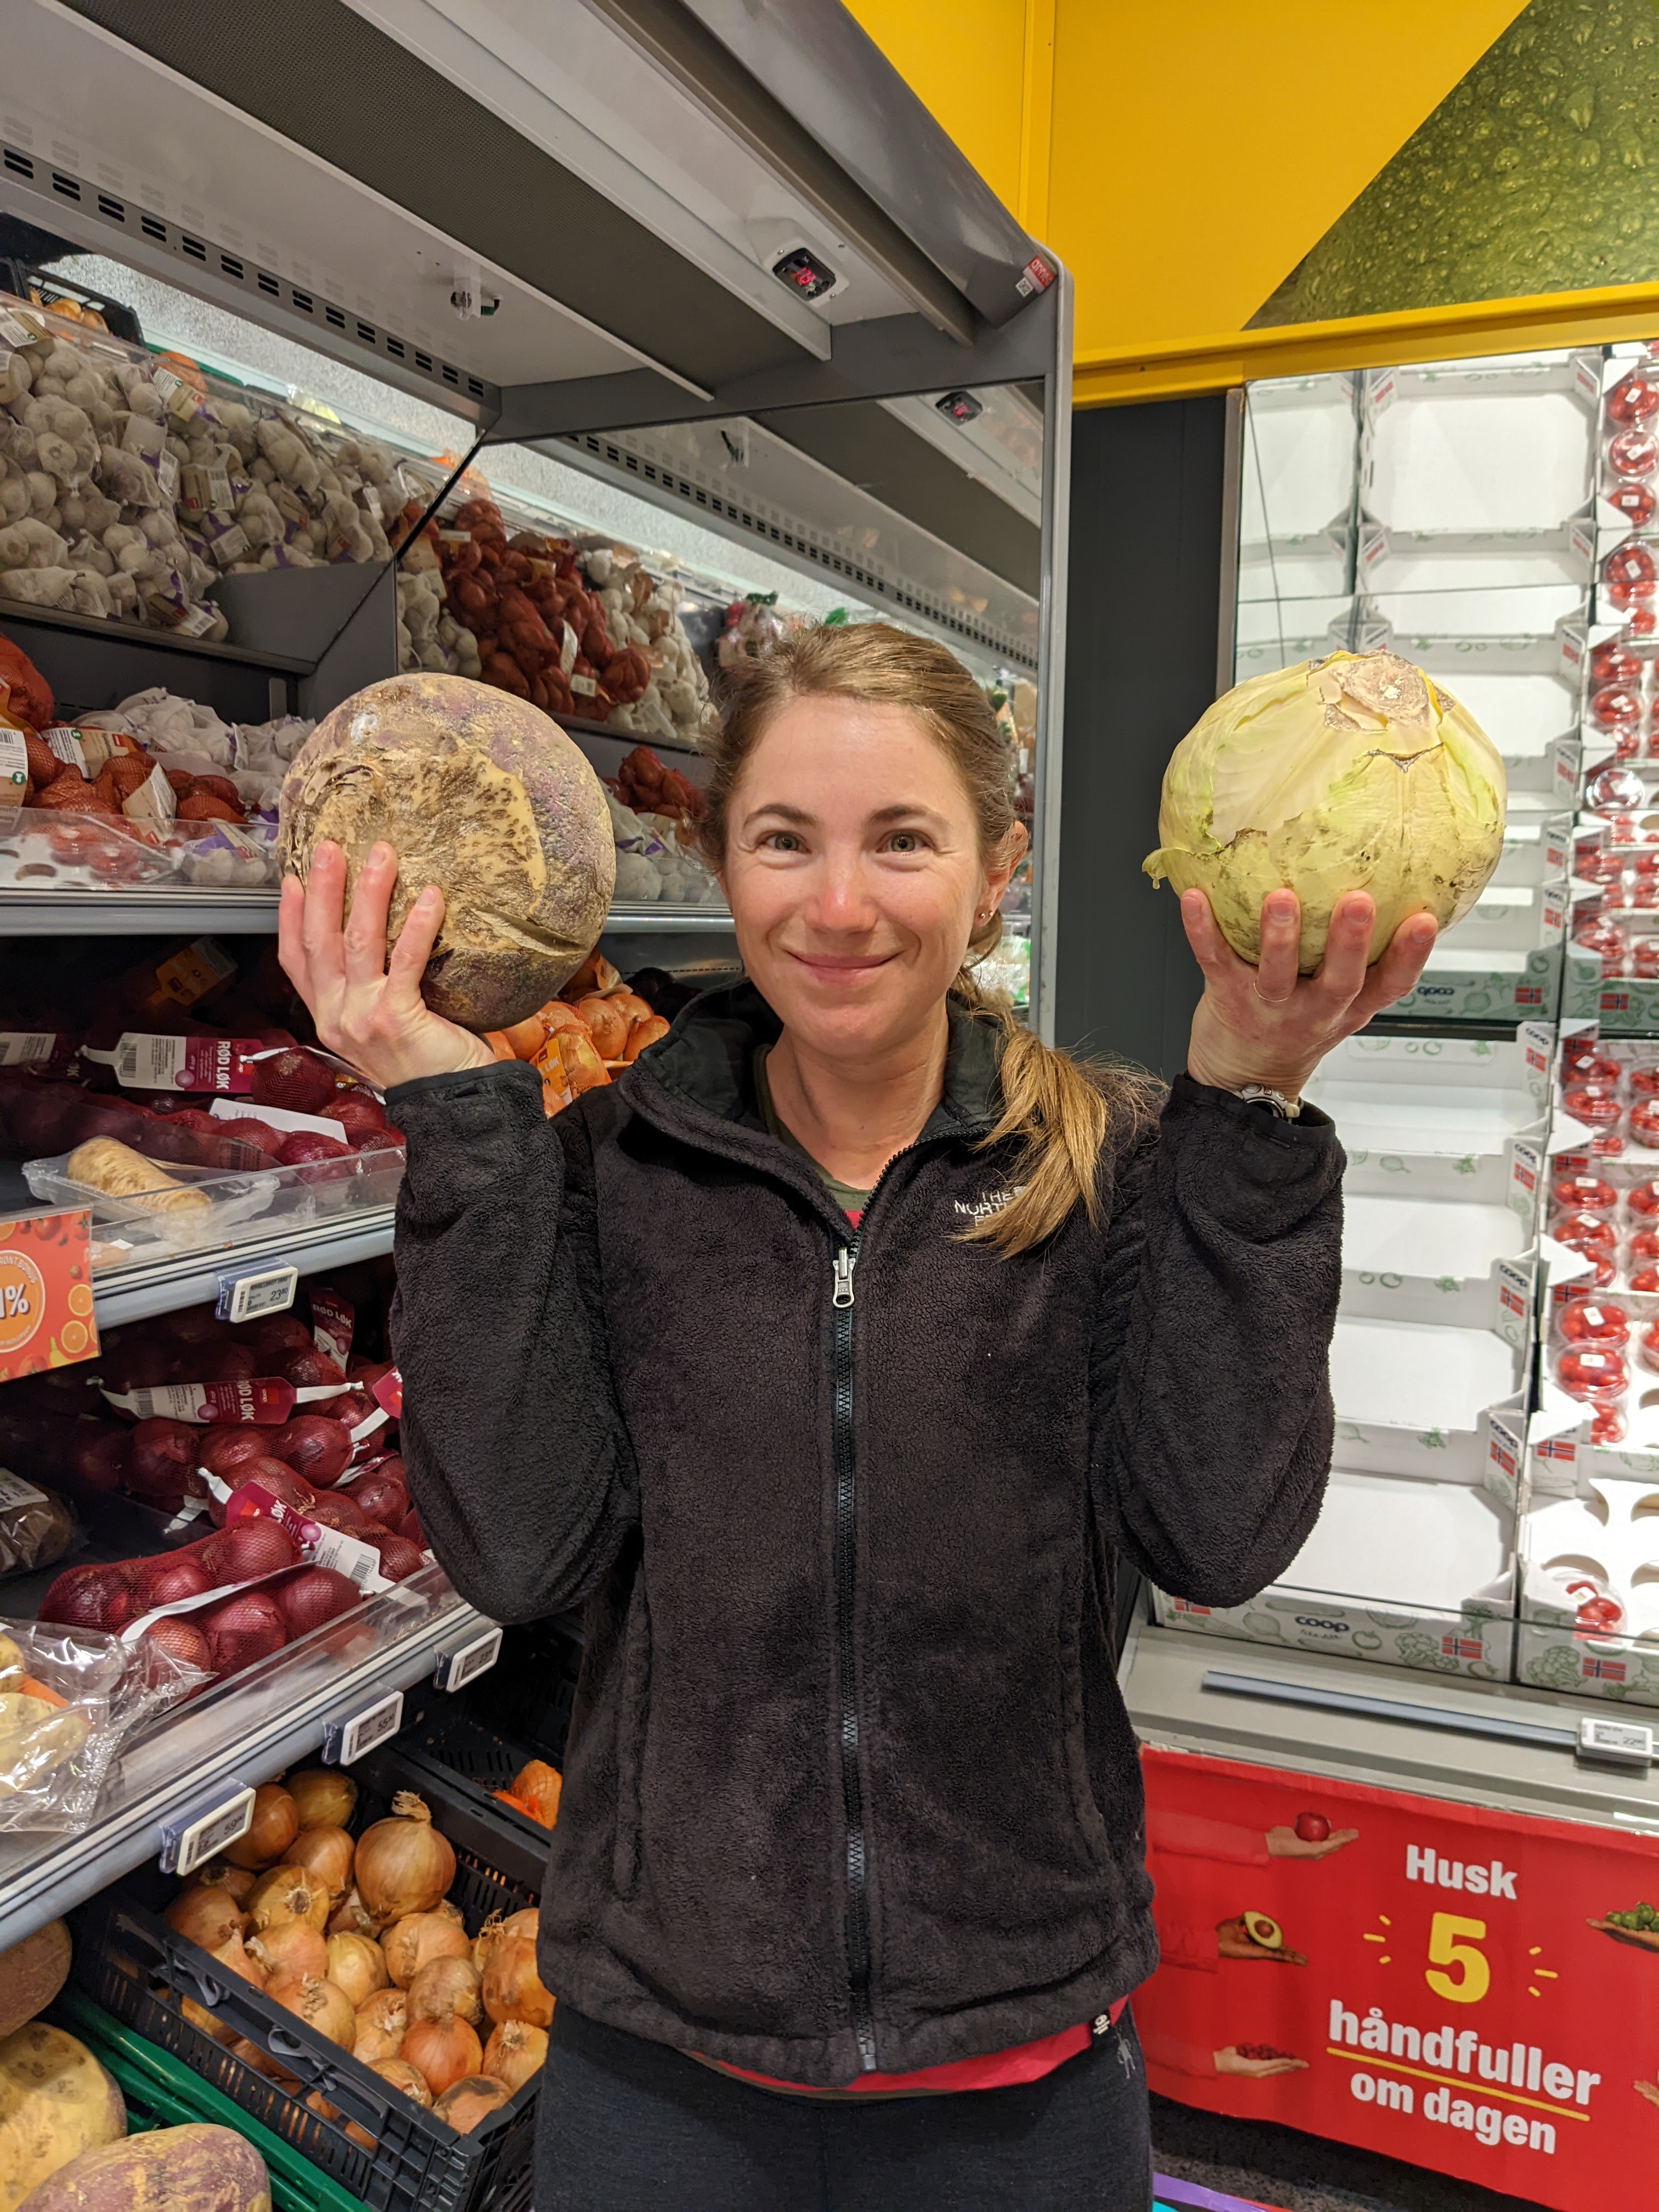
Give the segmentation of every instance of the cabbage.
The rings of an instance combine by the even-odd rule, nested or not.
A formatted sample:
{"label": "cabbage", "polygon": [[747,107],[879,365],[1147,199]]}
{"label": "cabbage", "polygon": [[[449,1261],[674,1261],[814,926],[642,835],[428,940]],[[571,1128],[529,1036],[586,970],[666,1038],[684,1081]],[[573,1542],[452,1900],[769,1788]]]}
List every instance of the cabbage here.
{"label": "cabbage", "polygon": [[1444,931],[1472,908],[1496,867],[1503,843],[1506,784],[1501,757],[1467,710],[1412,664],[1391,652],[1339,653],[1246,680],[1217,700],[1174,751],[1163,780],[1158,848],[1142,865],[1153,881],[1205,890],[1225,939],[1246,961],[1259,959],[1259,912],[1266,891],[1288,886],[1301,900],[1300,972],[1318,967],[1335,901],[1346,890],[1368,891],[1377,910],[1367,961],[1376,961],[1405,918],[1427,910]]}

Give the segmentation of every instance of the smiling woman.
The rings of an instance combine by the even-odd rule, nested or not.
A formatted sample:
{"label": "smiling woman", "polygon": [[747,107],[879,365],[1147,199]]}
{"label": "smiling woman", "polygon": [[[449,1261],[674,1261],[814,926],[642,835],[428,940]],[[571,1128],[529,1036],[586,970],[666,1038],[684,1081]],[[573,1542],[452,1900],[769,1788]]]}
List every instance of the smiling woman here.
{"label": "smiling woman", "polygon": [[629,1069],[547,1121],[536,1075],[430,1012],[418,989],[443,902],[417,900],[388,957],[385,927],[398,855],[383,848],[363,866],[343,927],[343,856],[325,844],[283,900],[281,954],[327,1043],[382,1085],[409,1147],[395,1241],[406,1478],[435,1553],[464,1596],[501,1621],[584,1605],[586,1642],[540,1921],[538,1973],[557,2000],[539,2100],[537,2203],[547,2212],[710,2211],[836,2202],[1146,2212],[1148,2111],[1126,1998],[1154,1964],[1136,1743],[1115,1681],[1111,1624],[1119,1559],[1195,1605],[1237,1604],[1284,1571],[1318,1513],[1333,1436],[1326,1359],[1340,1285],[1340,1146],[1298,1090],[1324,1051],[1415,979],[1434,924],[1412,916],[1370,970],[1370,900],[1338,900],[1319,974],[1298,979],[1297,897],[1268,892],[1257,967],[1229,949],[1200,890],[1182,907],[1206,981],[1185,1072],[1164,1096],[1136,1072],[1091,1069],[1044,1045],[973,984],[1023,846],[1004,744],[979,690],[944,647],[874,624],[793,633],[746,672],[716,748],[705,836],[730,901],[746,976],[696,999]]}

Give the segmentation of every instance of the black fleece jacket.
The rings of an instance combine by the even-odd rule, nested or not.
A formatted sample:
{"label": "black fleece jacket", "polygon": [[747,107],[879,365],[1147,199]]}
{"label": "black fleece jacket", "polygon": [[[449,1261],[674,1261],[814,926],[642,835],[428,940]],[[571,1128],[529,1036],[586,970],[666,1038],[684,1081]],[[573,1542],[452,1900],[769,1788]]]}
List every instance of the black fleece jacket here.
{"label": "black fleece jacket", "polygon": [[396,1240],[404,1455],[428,1538],[461,1593],[497,1620],[532,1618],[586,1595],[588,1631],[540,1920],[540,1972],[554,1993],[602,2022],[781,2079],[826,2087],[1013,2046],[1099,2014],[1156,1964],[1136,1747],[1115,1681],[1109,1621],[1118,1554],[1175,1595],[1220,1606],[1254,1594],[1294,1558],[1319,1510],[1333,1432],[1326,1359],[1340,1286],[1340,1146],[1316,1111],[1293,1123],[1179,1078],[1154,1128],[1101,1170],[1109,1218],[1092,1227],[1080,1211],[1041,1248],[1008,1261],[959,1233],[1008,1190],[1011,1158],[981,1142],[997,1109],[997,1030],[954,1011],[945,1096],[917,1143],[890,1162],[855,1236],[807,1160],[765,1131],[749,1071],[778,1021],[747,984],[702,997],[622,1079],[546,1121],[534,1072],[514,1064],[402,1085],[387,1102],[409,1144]]}

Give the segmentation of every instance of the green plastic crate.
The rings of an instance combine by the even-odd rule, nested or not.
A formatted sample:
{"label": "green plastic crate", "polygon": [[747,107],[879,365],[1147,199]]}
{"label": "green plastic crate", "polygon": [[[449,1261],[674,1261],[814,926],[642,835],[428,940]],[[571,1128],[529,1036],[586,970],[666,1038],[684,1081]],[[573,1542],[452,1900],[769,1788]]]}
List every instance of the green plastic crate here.
{"label": "green plastic crate", "polygon": [[173,2057],[123,2025],[73,1988],[65,1988],[45,2016],[82,2042],[117,2081],[127,2106],[130,2134],[191,2124],[213,2124],[228,2127],[247,2140],[264,2160],[270,2175],[274,2212],[361,2212],[360,2200]]}

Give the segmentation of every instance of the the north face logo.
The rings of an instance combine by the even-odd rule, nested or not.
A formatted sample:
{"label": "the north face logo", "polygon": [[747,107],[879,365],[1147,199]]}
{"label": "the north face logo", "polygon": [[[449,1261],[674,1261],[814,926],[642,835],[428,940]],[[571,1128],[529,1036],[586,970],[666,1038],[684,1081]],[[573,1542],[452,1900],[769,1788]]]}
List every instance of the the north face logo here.
{"label": "the north face logo", "polygon": [[960,1200],[954,1201],[954,1212],[975,1221],[1000,1212],[1019,1195],[1023,1186],[986,1192],[973,1204]]}

